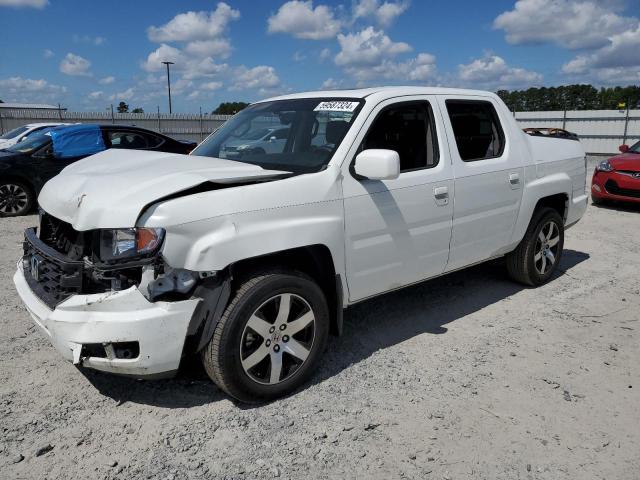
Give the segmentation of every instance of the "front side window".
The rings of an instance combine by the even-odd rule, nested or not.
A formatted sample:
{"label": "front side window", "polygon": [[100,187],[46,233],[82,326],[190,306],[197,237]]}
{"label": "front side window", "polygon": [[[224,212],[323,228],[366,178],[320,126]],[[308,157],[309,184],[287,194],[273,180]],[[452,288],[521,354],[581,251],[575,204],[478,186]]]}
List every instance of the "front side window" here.
{"label": "front side window", "polygon": [[319,171],[327,165],[361,109],[363,103],[361,99],[310,98],[304,99],[280,100],[255,104],[243,110],[232,118],[193,151],[191,155],[197,155],[228,159],[257,165],[267,169],[277,169],[300,173]]}
{"label": "front side window", "polygon": [[492,104],[487,101],[463,100],[447,100],[446,104],[454,134],[459,154],[462,160],[468,162],[498,157],[503,154],[505,143],[505,137],[497,114]]}
{"label": "front side window", "polygon": [[395,104],[386,108],[377,116],[370,128],[361,146],[360,151],[370,149],[385,149],[397,151],[400,158],[400,171],[402,172],[435,167],[438,162],[438,148],[434,122],[429,103],[424,101]]}

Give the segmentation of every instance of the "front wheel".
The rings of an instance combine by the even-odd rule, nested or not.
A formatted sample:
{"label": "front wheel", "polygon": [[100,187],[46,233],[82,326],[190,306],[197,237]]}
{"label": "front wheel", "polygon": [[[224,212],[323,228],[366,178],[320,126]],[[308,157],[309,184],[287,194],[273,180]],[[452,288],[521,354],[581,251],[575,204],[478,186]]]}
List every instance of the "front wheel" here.
{"label": "front wheel", "polygon": [[212,338],[201,354],[205,369],[210,377],[220,388],[233,397],[244,402],[254,402],[272,399],[282,396],[296,389],[310,377],[325,347],[329,329],[329,312],[323,292],[314,281],[301,273],[289,272],[268,272],[256,275],[240,285],[225,311],[215,330]]}
{"label": "front wheel", "polygon": [[6,180],[0,182],[0,217],[12,217],[25,215],[31,211],[35,202],[35,195],[30,187],[23,182],[14,180]]}
{"label": "front wheel", "polygon": [[545,208],[536,212],[523,239],[515,250],[507,255],[507,268],[511,277],[518,282],[531,286],[540,286],[549,280],[556,269],[563,253],[564,235],[564,222],[556,210],[549,208]]}

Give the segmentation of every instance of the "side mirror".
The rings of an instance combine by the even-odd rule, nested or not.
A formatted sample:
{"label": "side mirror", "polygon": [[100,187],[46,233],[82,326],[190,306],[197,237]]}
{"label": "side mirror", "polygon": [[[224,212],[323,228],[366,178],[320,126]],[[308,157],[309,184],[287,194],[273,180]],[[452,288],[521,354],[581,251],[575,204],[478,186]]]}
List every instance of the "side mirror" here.
{"label": "side mirror", "polygon": [[619,150],[621,153],[625,153],[629,152],[630,148],[628,145],[624,144],[619,146]]}
{"label": "side mirror", "polygon": [[271,136],[269,139],[269,142],[272,143],[276,141],[277,140],[275,136]]}
{"label": "side mirror", "polygon": [[363,151],[355,157],[355,173],[360,176],[373,180],[390,180],[398,178],[400,171],[400,160],[399,155],[396,151],[383,149],[371,149]]}

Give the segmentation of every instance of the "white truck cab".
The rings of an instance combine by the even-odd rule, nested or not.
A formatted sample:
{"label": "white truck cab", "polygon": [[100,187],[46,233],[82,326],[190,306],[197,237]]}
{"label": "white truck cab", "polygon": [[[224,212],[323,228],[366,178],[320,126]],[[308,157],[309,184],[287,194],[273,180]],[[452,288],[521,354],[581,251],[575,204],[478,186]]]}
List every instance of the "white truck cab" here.
{"label": "white truck cab", "polygon": [[[311,376],[331,332],[341,333],[343,309],[359,301],[504,255],[512,278],[533,287],[548,282],[561,260],[565,229],[579,221],[587,206],[585,154],[578,140],[564,132],[527,135],[497,95],[480,91],[417,87],[383,87],[357,90],[314,92],[283,96],[256,103],[236,115],[187,156],[143,151],[109,150],[75,163],[47,183],[39,196],[40,225],[25,232],[24,254],[13,280],[32,317],[64,357],[78,365],[141,378],[174,373],[185,355],[199,353],[209,375],[220,388],[243,402],[278,397],[297,388]],[[249,151],[236,159],[220,159],[220,153],[254,131],[276,128],[287,132],[278,149]]]}

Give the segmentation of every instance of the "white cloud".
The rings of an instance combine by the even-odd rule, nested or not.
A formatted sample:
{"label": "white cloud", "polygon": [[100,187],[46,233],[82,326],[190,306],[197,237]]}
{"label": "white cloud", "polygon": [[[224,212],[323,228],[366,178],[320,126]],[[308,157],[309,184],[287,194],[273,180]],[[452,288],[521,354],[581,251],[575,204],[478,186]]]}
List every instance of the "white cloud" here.
{"label": "white cloud", "polygon": [[295,51],[292,57],[292,59],[293,61],[298,62],[302,62],[306,60],[307,58],[306,54],[300,51]]}
{"label": "white cloud", "polygon": [[627,83],[637,83],[640,78],[640,24],[635,28],[610,36],[608,44],[589,53],[580,54],[562,66],[562,72],[570,77],[593,80],[597,83],[616,84]]}
{"label": "white cloud", "polygon": [[67,92],[66,87],[52,84],[43,79],[30,79],[17,76],[3,79],[0,79],[0,92],[2,92],[2,99],[7,102],[23,102],[28,103],[59,102],[61,96]]}
{"label": "white cloud", "polygon": [[362,18],[374,18],[382,27],[387,27],[393,23],[397,17],[403,13],[409,8],[410,4],[409,0],[404,1],[394,2],[375,0],[359,0],[354,4],[353,13],[355,19]]}
{"label": "white cloud", "polygon": [[238,67],[234,76],[234,82],[230,89],[231,90],[240,90],[255,89],[261,91],[265,91],[276,88],[280,85],[280,80],[275,70],[272,66],[261,65],[252,68],[248,68],[244,66]]}
{"label": "white cloud", "polygon": [[142,63],[142,68],[150,72],[156,72],[167,68],[161,63],[165,61],[177,63],[178,67],[172,66],[179,69],[185,64],[178,60],[186,60],[179,49],[166,44],[161,44],[158,48],[149,54],[146,61]]}
{"label": "white cloud", "polygon": [[88,98],[91,100],[97,100],[103,98],[104,94],[104,92],[102,91],[93,91],[88,94]]}
{"label": "white cloud", "polygon": [[74,34],[72,38],[74,42],[79,43],[85,43],[92,44],[98,46],[102,45],[106,42],[106,38],[101,36],[94,37],[87,35],[80,35]]}
{"label": "white cloud", "polygon": [[112,101],[127,101],[131,99],[132,99],[135,94],[135,90],[131,87],[122,92],[119,92],[112,95],[108,98]]}
{"label": "white cloud", "polygon": [[66,92],[66,88],[61,86],[51,84],[43,79],[30,79],[17,76],[0,80],[0,88],[1,88],[10,93],[19,93],[20,91],[54,93],[62,93]]}
{"label": "white cloud", "polygon": [[0,0],[0,7],[17,7],[15,8],[29,7],[41,9],[48,5],[48,0]]}
{"label": "white cloud", "polygon": [[320,61],[324,61],[328,59],[332,56],[332,53],[330,49],[326,48],[325,48],[320,51],[319,56]]}
{"label": "white cloud", "polygon": [[522,68],[511,67],[500,57],[496,55],[486,55],[485,57],[474,60],[468,64],[458,65],[458,71],[459,79],[464,86],[475,88],[479,88],[492,90],[499,89],[516,89],[535,86],[541,84],[543,80],[542,75],[536,72],[526,70]]}
{"label": "white cloud", "polygon": [[371,66],[354,66],[345,68],[345,72],[352,77],[357,80],[357,85],[361,87],[382,81],[397,83],[417,83],[422,84],[435,81],[437,77],[436,59],[433,55],[426,53],[419,53],[416,57],[403,61],[396,61],[388,59],[382,60],[380,64]]}
{"label": "white cloud", "polygon": [[194,56],[200,57],[215,56],[213,57],[227,58],[230,54],[232,50],[232,47],[228,39],[222,38],[210,40],[200,40],[189,42],[184,49],[185,52]]}
{"label": "white cloud", "polygon": [[214,81],[210,82],[204,83],[200,86],[201,89],[211,91],[217,90],[221,88],[222,88],[223,84],[222,82]]}
{"label": "white cloud", "polygon": [[103,78],[99,80],[99,83],[103,85],[106,85],[114,83],[115,79],[115,77],[113,76],[106,76],[108,77],[103,77]]}
{"label": "white cloud", "polygon": [[327,5],[319,5],[314,8],[312,0],[301,1],[297,0],[292,0],[283,4],[279,9],[276,14],[270,16],[268,20],[268,33],[285,33],[301,39],[318,40],[332,38],[340,31],[342,25],[340,21],[336,19],[332,10]]}
{"label": "white cloud", "polygon": [[53,51],[49,49],[45,49],[43,52],[43,57],[46,59],[52,58],[55,55]]}
{"label": "white cloud", "polygon": [[342,50],[335,56],[335,63],[339,66],[374,66],[380,64],[383,60],[411,50],[411,47],[407,43],[401,42],[394,42],[382,31],[376,31],[373,27],[369,27],[357,33],[341,34],[338,35],[338,41]]}
{"label": "white cloud", "polygon": [[507,42],[514,44],[539,43],[554,43],[562,47],[571,49],[598,48],[606,45],[610,36],[630,28],[638,22],[637,18],[631,17],[627,18],[616,13],[621,2],[613,1],[579,0],[518,0],[513,9],[500,14],[493,22],[494,29],[505,30]]}
{"label": "white cloud", "polygon": [[225,31],[229,23],[233,20],[237,20],[240,16],[240,12],[232,8],[224,2],[220,2],[214,11],[208,13],[203,11],[197,12],[191,11],[177,15],[166,24],[159,27],[153,26],[149,27],[147,31],[150,40],[158,43],[162,42],[204,40],[212,39],[221,36]]}
{"label": "white cloud", "polygon": [[88,71],[91,65],[90,61],[78,55],[72,53],[68,53],[65,58],[61,61],[60,66],[60,71],[66,75],[75,76],[89,76],[93,75]]}
{"label": "white cloud", "polygon": [[330,78],[326,79],[320,86],[321,90],[336,90],[340,88],[341,82],[337,81],[330,77]]}

